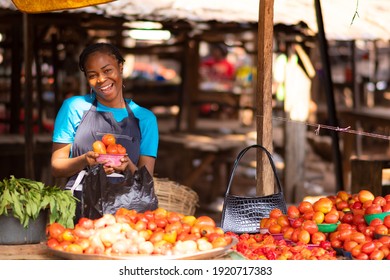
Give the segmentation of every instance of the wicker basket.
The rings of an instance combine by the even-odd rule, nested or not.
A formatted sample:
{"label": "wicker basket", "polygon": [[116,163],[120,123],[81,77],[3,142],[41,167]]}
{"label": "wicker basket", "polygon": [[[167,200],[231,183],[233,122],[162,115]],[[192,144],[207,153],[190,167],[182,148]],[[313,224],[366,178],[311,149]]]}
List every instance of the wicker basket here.
{"label": "wicker basket", "polygon": [[199,199],[198,195],[195,191],[188,187],[180,184],[176,182],[171,181],[165,178],[154,178],[154,182],[155,192],[158,198],[158,203],[159,207],[163,208],[169,211],[181,213],[185,215],[194,215],[197,207]]}

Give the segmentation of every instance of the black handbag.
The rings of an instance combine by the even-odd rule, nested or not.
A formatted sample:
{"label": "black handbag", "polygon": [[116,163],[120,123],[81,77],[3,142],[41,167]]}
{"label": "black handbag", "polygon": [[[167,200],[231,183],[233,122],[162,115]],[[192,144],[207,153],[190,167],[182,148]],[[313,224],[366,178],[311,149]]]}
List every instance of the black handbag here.
{"label": "black handbag", "polygon": [[[287,208],[283,191],[271,154],[261,145],[256,144],[244,148],[238,155],[235,161],[230,177],[224,199],[221,222],[221,228],[226,232],[233,232],[237,234],[246,233],[256,233],[260,232],[260,220],[269,216],[269,213],[272,209],[277,208],[281,210],[285,215],[287,211]],[[241,159],[250,148],[258,148],[265,152],[268,158],[275,176],[278,192],[274,194],[260,197],[253,197],[239,196],[230,194],[230,191],[235,171]]]}

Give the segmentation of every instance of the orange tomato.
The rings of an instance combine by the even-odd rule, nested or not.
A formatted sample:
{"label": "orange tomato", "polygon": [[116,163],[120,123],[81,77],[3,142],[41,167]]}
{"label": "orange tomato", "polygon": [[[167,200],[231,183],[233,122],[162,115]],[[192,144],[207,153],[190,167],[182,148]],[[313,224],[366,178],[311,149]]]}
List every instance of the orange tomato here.
{"label": "orange tomato", "polygon": [[207,225],[214,226],[215,228],[216,224],[215,222],[211,217],[207,216],[199,216],[196,220],[194,224],[194,226],[200,226]]}
{"label": "orange tomato", "polygon": [[107,153],[106,151],[106,147],[102,141],[96,140],[98,141],[93,142],[92,147],[94,152],[101,154],[105,154]]}
{"label": "orange tomato", "polygon": [[106,146],[108,146],[112,144],[116,144],[116,139],[114,135],[110,134],[105,134],[104,136],[103,134],[102,141],[105,145]]}
{"label": "orange tomato", "polygon": [[118,152],[117,145],[115,144],[111,144],[107,146],[106,149],[106,150],[108,154],[118,154]]}
{"label": "orange tomato", "polygon": [[118,154],[126,154],[127,152],[126,148],[124,147],[120,144],[116,144],[117,148]]}
{"label": "orange tomato", "polygon": [[374,200],[375,197],[373,193],[367,190],[360,190],[358,194],[358,198],[360,202],[364,203],[365,201]]}
{"label": "orange tomato", "polygon": [[49,237],[54,238],[58,240],[59,240],[60,237],[65,230],[65,227],[60,224],[55,222],[55,223],[50,224],[48,227],[48,233]]}
{"label": "orange tomato", "polygon": [[287,214],[289,218],[295,219],[299,217],[300,216],[300,212],[297,206],[291,205],[290,205],[287,210]]}
{"label": "orange tomato", "polygon": [[283,213],[280,209],[276,208],[272,209],[269,213],[269,217],[272,218],[276,219],[281,216],[283,215]]}
{"label": "orange tomato", "polygon": [[303,214],[309,211],[313,211],[313,207],[311,203],[308,201],[301,201],[298,206],[298,208],[301,214]]}

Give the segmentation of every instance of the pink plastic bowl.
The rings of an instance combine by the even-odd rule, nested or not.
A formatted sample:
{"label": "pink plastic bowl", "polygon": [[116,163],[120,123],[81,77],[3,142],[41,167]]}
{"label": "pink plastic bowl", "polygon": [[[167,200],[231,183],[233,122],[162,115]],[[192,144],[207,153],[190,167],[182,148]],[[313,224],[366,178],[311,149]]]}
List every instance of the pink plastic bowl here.
{"label": "pink plastic bowl", "polygon": [[110,165],[113,166],[120,166],[121,164],[121,163],[120,159],[127,154],[100,154],[98,158],[97,157],[97,162],[104,164]]}

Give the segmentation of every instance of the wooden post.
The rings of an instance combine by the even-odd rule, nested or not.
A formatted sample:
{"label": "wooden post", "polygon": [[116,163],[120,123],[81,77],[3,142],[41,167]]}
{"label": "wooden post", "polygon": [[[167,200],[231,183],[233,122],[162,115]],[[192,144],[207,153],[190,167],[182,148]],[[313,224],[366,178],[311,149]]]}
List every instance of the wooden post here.
{"label": "wooden post", "polygon": [[[258,81],[257,85],[258,89],[256,93],[256,116],[257,138],[257,143],[263,146],[272,154],[273,149],[272,134],[273,136],[272,125],[272,64],[273,42],[273,30],[274,24],[273,20],[274,0],[260,0],[258,31],[258,66],[257,77]],[[257,182],[256,191],[257,195],[268,195],[274,193],[274,175],[267,157],[264,153],[260,152],[257,155]]]}
{"label": "wooden post", "polygon": [[25,143],[25,173],[27,178],[34,180],[35,178],[34,170],[33,153],[34,148],[33,141],[33,116],[32,112],[33,104],[33,99],[32,97],[33,93],[32,70],[32,50],[31,46],[34,46],[33,41],[32,31],[30,21],[30,16],[24,12],[23,16],[24,42],[23,41],[24,53],[24,70],[25,74],[24,91],[24,107],[25,115],[24,113]]}

